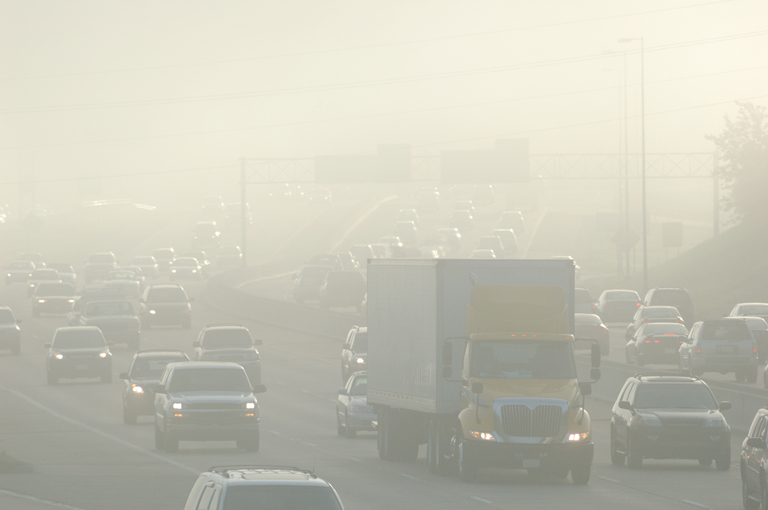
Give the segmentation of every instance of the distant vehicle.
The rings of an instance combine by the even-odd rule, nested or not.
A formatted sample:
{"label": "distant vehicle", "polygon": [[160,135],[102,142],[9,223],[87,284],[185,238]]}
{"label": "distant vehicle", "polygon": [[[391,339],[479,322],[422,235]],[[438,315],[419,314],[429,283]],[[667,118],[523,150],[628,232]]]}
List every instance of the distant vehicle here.
{"label": "distant vehicle", "polygon": [[375,258],[391,258],[391,250],[388,244],[381,243],[376,243],[370,245],[373,252]]}
{"label": "distant vehicle", "polygon": [[768,429],[768,409],[762,408],[757,411],[747,435],[742,444],[742,450],[740,456],[740,468],[742,487],[742,496],[743,508],[748,509],[768,508],[768,482],[764,468],[768,463],[768,446],[766,442],[766,429]]}
{"label": "distant vehicle", "polygon": [[352,255],[348,252],[341,252],[336,255],[341,263],[342,269],[344,271],[359,271],[361,268],[359,264]]}
{"label": "distant vehicle", "polygon": [[512,229],[494,229],[491,234],[492,236],[496,236],[500,238],[505,250],[504,256],[507,258],[514,258],[518,253],[518,244],[516,235]]}
{"label": "distant vehicle", "polygon": [[207,498],[215,498],[222,501],[220,508],[227,510],[268,509],[342,510],[343,506],[338,495],[331,485],[311,471],[290,467],[271,466],[267,467],[258,467],[235,466],[231,467],[213,467],[200,476],[189,494],[184,510],[193,510],[205,508]]}
{"label": "distant vehicle", "polygon": [[27,284],[27,297],[33,296],[36,288],[40,283],[45,283],[62,282],[57,271],[53,269],[37,269],[32,272]]}
{"label": "distant vehicle", "polygon": [[597,312],[606,323],[611,322],[626,322],[631,321],[634,316],[642,305],[640,298],[637,292],[632,290],[614,290],[605,290],[598,299],[597,304]]}
{"label": "distant vehicle", "polygon": [[319,301],[320,295],[320,289],[328,272],[334,269],[330,266],[320,265],[312,265],[308,266],[304,266],[299,272],[294,275],[294,298],[297,303],[303,303],[307,300],[315,300]]}
{"label": "distant vehicle", "polygon": [[475,249],[470,255],[469,259],[494,259],[496,258],[494,250],[488,249]]}
{"label": "distant vehicle", "polygon": [[132,265],[138,267],[142,270],[142,274],[147,278],[151,278],[156,279],[159,277],[159,266],[157,260],[152,256],[138,256],[133,258]]}
{"label": "distant vehicle", "polygon": [[84,289],[79,296],[76,297],[72,309],[67,316],[68,325],[73,326],[77,326],[81,324],[80,318],[82,314],[82,310],[86,307],[89,302],[96,301],[121,301],[125,299],[124,294],[118,290],[114,289],[94,288],[96,289]]}
{"label": "distant vehicle", "polygon": [[307,192],[306,197],[307,202],[312,205],[328,205],[332,203],[332,195],[330,190],[321,188],[315,188]]}
{"label": "distant vehicle", "polygon": [[65,314],[71,311],[76,297],[76,292],[72,283],[56,282],[42,282],[37,285],[32,298],[32,313],[33,317],[40,317],[42,313],[49,314]]}
{"label": "distant vehicle", "polygon": [[597,314],[597,306],[592,297],[588,289],[584,288],[577,288],[575,290],[575,312],[578,313]]}
{"label": "distant vehicle", "polygon": [[[575,336],[577,340],[582,339],[588,339],[596,341],[600,347],[601,355],[607,357],[610,353],[610,341],[609,330],[602,322],[599,316],[594,314],[582,313],[575,313]],[[586,349],[591,349],[591,342],[587,342]],[[577,349],[581,342],[576,342]]]}
{"label": "distant vehicle", "polygon": [[755,317],[759,317],[768,320],[768,303],[738,303],[730,312],[729,316],[734,317],[750,316]]}
{"label": "distant vehicle", "polygon": [[367,327],[354,326],[349,332],[341,351],[341,375],[342,383],[345,384],[352,373],[366,370],[367,366],[368,336],[367,331]]}
{"label": "distant vehicle", "polygon": [[[227,203],[224,205],[226,218],[229,225],[240,225],[242,218],[242,213],[241,202],[235,203]],[[245,217],[246,225],[252,225],[252,216],[250,211],[250,207],[246,203],[246,213]]]}
{"label": "distant vehicle", "polygon": [[169,273],[171,265],[176,258],[176,254],[174,249],[169,247],[170,248],[160,248],[153,251],[153,256],[157,263],[158,264],[159,272],[163,273]]}
{"label": "distant vehicle", "polygon": [[361,269],[366,267],[368,260],[377,258],[373,251],[371,245],[355,245],[350,247],[349,252],[352,256],[357,262]]}
{"label": "distant vehicle", "polygon": [[343,270],[341,261],[337,254],[319,254],[314,256],[308,261],[307,265],[326,266],[330,266],[334,270]]}
{"label": "distant vehicle", "polygon": [[6,306],[0,306],[0,349],[9,349],[12,355],[19,355],[21,351],[21,331],[18,325],[23,321],[15,318],[11,309]]}
{"label": "distant vehicle", "polygon": [[248,329],[238,324],[210,324],[202,328],[198,336],[198,340],[193,343],[194,351],[192,359],[196,361],[223,361],[237,363],[245,369],[251,384],[261,384],[261,364],[260,353],[256,347],[263,344],[261,340],[252,338]]}
{"label": "distant vehicle", "polygon": [[147,287],[139,300],[141,307],[141,324],[146,329],[159,325],[172,325],[177,324],[186,329],[191,328],[191,304],[192,298],[189,298],[183,288],[177,284],[158,284]]}
{"label": "distant vehicle", "polygon": [[462,246],[462,236],[458,228],[441,228],[437,230],[437,234],[447,249],[450,254],[460,250]]}
{"label": "distant vehicle", "polygon": [[419,194],[417,200],[417,204],[416,206],[419,211],[438,211],[440,208],[440,193],[433,191],[424,191]]}
{"label": "distant vehicle", "polygon": [[403,209],[399,211],[397,216],[396,221],[412,221],[417,228],[419,224],[419,217],[417,211],[414,209]]}
{"label": "distant vehicle", "polygon": [[641,306],[636,312],[631,323],[627,327],[625,337],[628,341],[643,324],[663,322],[668,323],[675,323],[684,324],[683,320],[676,308],[671,306]]}
{"label": "distant vehicle", "polygon": [[47,378],[48,384],[53,385],[58,384],[59,379],[94,378],[100,378],[102,383],[108,383],[112,381],[112,356],[101,330],[96,327],[62,327],[55,331],[52,342],[44,345],[47,350],[46,362]]}
{"label": "distant vehicle", "polygon": [[505,246],[502,242],[500,237],[496,236],[481,236],[477,246],[477,250],[485,250],[489,249],[493,251],[496,258],[507,258],[506,255],[507,252]]}
{"label": "distant vehicle", "polygon": [[136,424],[138,416],[154,416],[155,389],[168,363],[189,361],[188,357],[183,351],[165,350],[146,350],[137,352],[133,357],[128,371],[120,374],[120,379],[124,380],[125,384],[122,396],[123,406],[123,419],[125,424]]}
{"label": "distant vehicle", "polygon": [[367,402],[367,372],[356,372],[350,377],[343,388],[339,390],[336,406],[337,424],[337,435],[343,435],[349,438],[354,438],[359,430],[374,430],[377,417],[372,408]]}
{"label": "distant vehicle", "polygon": [[216,264],[217,268],[229,268],[242,266],[242,252],[239,246],[230,246],[226,247],[222,247],[218,253],[216,259]]}
{"label": "distant vehicle", "polygon": [[235,363],[222,362],[168,363],[156,390],[155,409],[155,447],[170,452],[177,452],[180,440],[201,441],[235,440],[238,447],[250,451],[258,451],[260,443],[259,418],[259,407],[254,393],[265,392],[266,388],[261,385],[252,385],[243,367]]}
{"label": "distant vehicle", "polygon": [[763,317],[743,317],[747,324],[758,346],[758,358],[759,364],[765,363],[768,358],[768,323]]}
{"label": "distant vehicle", "polygon": [[472,204],[479,206],[489,206],[494,204],[496,200],[494,190],[492,185],[476,185],[473,191],[472,196]]}
{"label": "distant vehicle", "polygon": [[101,280],[107,273],[118,268],[117,260],[114,254],[110,252],[106,252],[102,253],[96,253],[89,256],[85,266],[85,280],[87,284],[95,280]]}
{"label": "distant vehicle", "polygon": [[512,229],[517,236],[523,233],[525,229],[525,221],[521,211],[503,211],[496,228],[505,229]]}
{"label": "distant vehicle", "polygon": [[221,242],[221,234],[215,221],[201,221],[196,224],[192,241],[192,245],[195,247],[218,247]]}
{"label": "distant vehicle", "polygon": [[319,291],[320,296],[319,300],[321,308],[360,306],[366,291],[366,284],[362,274],[357,271],[332,271],[327,274],[324,282]]}
{"label": "distant vehicle", "polygon": [[694,324],[685,342],[680,346],[679,355],[679,369],[695,376],[700,376],[708,372],[714,372],[725,374],[730,372],[734,373],[737,382],[755,383],[757,379],[758,352],[757,345],[745,320],[738,318],[722,318],[715,320],[701,321]]}
{"label": "distant vehicle", "polygon": [[694,309],[692,301],[687,290],[680,288],[655,288],[648,291],[643,301],[644,306],[674,306],[679,312],[687,327],[691,327],[694,322]]}
{"label": "distant vehicle", "polygon": [[413,221],[397,221],[393,229],[393,235],[398,237],[404,245],[414,245],[418,244],[418,229],[416,225]]}
{"label": "distant vehicle", "polygon": [[117,270],[111,271],[103,277],[103,284],[104,288],[117,290],[128,296],[138,296],[141,291],[141,286],[140,277],[136,275],[133,271],[119,269]]}
{"label": "distant vehicle", "polygon": [[80,325],[98,327],[106,339],[111,342],[125,344],[130,349],[138,351],[140,347],[140,320],[130,301],[124,300],[114,300],[112,301],[89,301],[82,310],[80,316]]}
{"label": "distant vehicle", "polygon": [[132,273],[137,281],[139,282],[139,289],[142,290],[146,282],[146,278],[141,268],[137,266],[121,266],[118,270],[126,271]]}
{"label": "distant vehicle", "polygon": [[474,219],[471,212],[468,210],[454,210],[451,214],[448,221],[449,227],[453,228],[457,228],[461,232],[467,230],[474,230]]}
{"label": "distant vehicle", "polygon": [[202,273],[203,278],[207,278],[211,276],[212,266],[211,262],[207,254],[204,251],[196,250],[184,253],[183,257],[190,257],[196,259],[201,267]]}
{"label": "distant vehicle", "polygon": [[171,267],[170,281],[175,281],[181,279],[190,279],[200,281],[203,277],[203,269],[197,259],[190,257],[180,257],[175,260]]}
{"label": "distant vehicle", "polygon": [[30,261],[15,261],[10,263],[6,269],[5,284],[9,285],[15,282],[19,282],[26,283],[30,278],[35,269],[34,263]]}
{"label": "distant vehicle", "polygon": [[685,342],[689,332],[683,324],[675,323],[644,323],[627,343],[625,349],[625,356],[627,363],[643,366],[647,364],[679,364],[679,348]]}
{"label": "distant vehicle", "polygon": [[207,220],[222,220],[226,216],[224,204],[221,196],[208,196],[203,198],[201,211],[202,213],[202,217]]}
{"label": "distant vehicle", "polygon": [[59,263],[49,264],[46,266],[57,271],[62,282],[69,283],[74,285],[76,282],[76,275],[75,271],[71,265],[67,264]]}
{"label": "distant vehicle", "polygon": [[728,471],[731,462],[730,429],[722,413],[732,407],[730,402],[718,403],[707,384],[700,379],[680,376],[634,376],[626,381],[613,407],[610,425],[611,435],[611,460],[614,465],[622,465],[626,460],[630,468],[641,469],[643,459],[686,459],[697,460],[702,467],[709,467],[714,459],[718,471]]}
{"label": "distant vehicle", "polygon": [[36,269],[46,268],[46,264],[42,255],[43,254],[32,252],[34,253],[24,253],[20,254],[17,260],[23,260],[30,261],[34,263]]}
{"label": "distant vehicle", "polygon": [[469,211],[471,215],[474,215],[476,211],[473,202],[470,200],[462,200],[454,202],[453,212],[460,211]]}

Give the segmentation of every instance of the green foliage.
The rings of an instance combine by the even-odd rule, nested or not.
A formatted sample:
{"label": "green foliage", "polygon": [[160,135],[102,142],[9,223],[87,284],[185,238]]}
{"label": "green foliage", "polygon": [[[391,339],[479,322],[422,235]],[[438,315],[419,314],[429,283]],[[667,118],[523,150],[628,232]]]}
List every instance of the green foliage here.
{"label": "green foliage", "polygon": [[720,156],[720,176],[728,193],[722,202],[725,208],[733,212],[736,217],[749,223],[764,222],[768,219],[768,147],[768,108],[750,103],[738,103],[740,108],[735,120],[725,119],[726,127],[720,135],[707,137],[715,144]]}

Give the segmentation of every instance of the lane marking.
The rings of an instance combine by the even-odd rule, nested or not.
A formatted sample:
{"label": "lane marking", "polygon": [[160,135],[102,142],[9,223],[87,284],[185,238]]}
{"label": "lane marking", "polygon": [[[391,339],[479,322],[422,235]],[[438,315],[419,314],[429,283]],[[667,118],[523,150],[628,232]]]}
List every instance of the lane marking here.
{"label": "lane marking", "polygon": [[356,458],[350,457],[348,457],[348,459],[354,461],[358,462],[362,462],[361,460]]}
{"label": "lane marking", "polygon": [[473,496],[469,496],[470,498],[480,502],[488,504],[492,504],[493,502],[479,497]]}
{"label": "lane marking", "polygon": [[18,493],[8,490],[0,489],[0,494],[10,496],[18,499],[22,499],[44,504],[50,506],[61,508],[68,510],[83,510],[82,508],[76,507],[69,505],[48,500],[42,499],[37,497],[24,494]]}
{"label": "lane marking", "polygon": [[317,447],[317,445],[309,442],[303,442],[302,444],[312,447]]}
{"label": "lane marking", "polygon": [[684,503],[701,508],[707,509],[711,508],[707,506],[706,505],[689,500],[680,500]]}
{"label": "lane marking", "polygon": [[280,436],[278,435],[281,435],[281,432],[273,430],[269,430],[270,433]]}
{"label": "lane marking", "polygon": [[615,479],[603,476],[598,476],[598,478],[599,478],[606,481],[619,484],[623,484],[624,483],[620,481]]}
{"label": "lane marking", "polygon": [[401,476],[417,481],[418,481],[418,478],[415,477],[404,473],[400,473]]}
{"label": "lane marking", "polygon": [[61,420],[89,431],[123,446],[131,450],[141,453],[189,472],[200,474],[199,470],[155,453],[112,435],[91,426],[68,417],[47,407],[28,396],[15,390],[0,385],[2,390],[10,393],[26,401],[35,407]]}

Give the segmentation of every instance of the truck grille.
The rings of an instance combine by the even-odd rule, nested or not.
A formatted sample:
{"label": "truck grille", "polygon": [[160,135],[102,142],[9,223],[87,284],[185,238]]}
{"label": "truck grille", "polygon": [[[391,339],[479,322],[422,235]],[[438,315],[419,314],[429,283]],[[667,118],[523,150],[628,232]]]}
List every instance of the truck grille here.
{"label": "truck grille", "polygon": [[524,405],[506,405],[501,407],[501,414],[504,434],[509,437],[554,437],[559,434],[563,415],[562,407],[550,405],[539,405],[532,409]]}

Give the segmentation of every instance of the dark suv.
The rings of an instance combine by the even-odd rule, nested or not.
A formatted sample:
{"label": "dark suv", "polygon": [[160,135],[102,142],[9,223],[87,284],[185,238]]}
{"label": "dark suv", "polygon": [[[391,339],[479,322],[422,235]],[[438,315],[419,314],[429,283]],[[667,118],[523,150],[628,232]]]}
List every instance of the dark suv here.
{"label": "dark suv", "polygon": [[137,352],[134,356],[128,371],[119,375],[120,379],[126,381],[123,393],[123,418],[125,424],[135,424],[139,415],[154,415],[154,388],[158,383],[168,363],[189,361],[189,357],[182,351],[166,350],[147,350]]}
{"label": "dark suv", "polygon": [[768,463],[768,408],[762,408],[757,411],[746,437],[743,442],[740,458],[740,472],[742,484],[742,491],[743,507],[747,509],[768,508],[768,478],[765,467]]}
{"label": "dark suv", "polygon": [[694,322],[694,309],[692,301],[687,290],[682,288],[655,288],[648,291],[643,301],[644,306],[672,306],[677,308],[687,327],[690,328]]}
{"label": "dark suv", "polygon": [[714,459],[718,470],[724,471],[730,468],[730,428],[721,412],[731,408],[730,401],[718,404],[707,383],[694,377],[636,375],[626,381],[613,407],[610,426],[611,442],[611,460],[614,465],[622,465],[626,458],[629,468],[640,468],[644,459],[687,459],[698,460],[701,466],[709,466]]}
{"label": "dark suv", "polygon": [[62,327],[55,331],[52,342],[43,345],[48,350],[46,362],[48,384],[57,385],[60,378],[100,378],[102,383],[108,383],[112,381],[112,355],[100,330],[96,327]]}
{"label": "dark suv", "polygon": [[343,506],[337,493],[329,483],[309,471],[293,467],[267,466],[221,466],[211,468],[199,476],[187,499],[184,510],[197,510],[201,509],[220,510],[285,509],[343,510]]}
{"label": "dark suv", "polygon": [[261,340],[252,338],[248,329],[238,324],[211,324],[202,328],[197,341],[193,343],[194,350],[193,361],[220,361],[233,362],[243,366],[252,384],[261,384],[261,370],[260,355],[256,347],[262,344]]}

